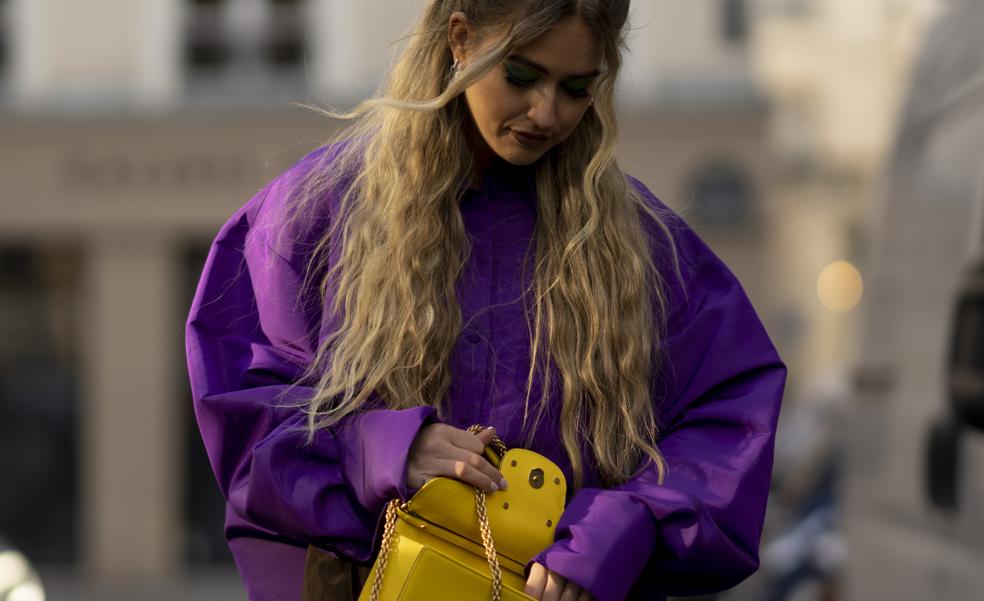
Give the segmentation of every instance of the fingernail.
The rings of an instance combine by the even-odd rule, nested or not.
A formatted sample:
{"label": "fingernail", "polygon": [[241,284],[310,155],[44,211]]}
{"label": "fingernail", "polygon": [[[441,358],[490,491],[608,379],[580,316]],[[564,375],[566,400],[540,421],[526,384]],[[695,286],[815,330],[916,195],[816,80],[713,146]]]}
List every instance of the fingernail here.
{"label": "fingernail", "polygon": [[508,488],[508,483],[505,478],[501,478],[499,485],[499,488],[504,489]]}
{"label": "fingernail", "polygon": [[499,488],[496,484],[494,482],[490,484],[491,492],[494,492],[498,490]]}

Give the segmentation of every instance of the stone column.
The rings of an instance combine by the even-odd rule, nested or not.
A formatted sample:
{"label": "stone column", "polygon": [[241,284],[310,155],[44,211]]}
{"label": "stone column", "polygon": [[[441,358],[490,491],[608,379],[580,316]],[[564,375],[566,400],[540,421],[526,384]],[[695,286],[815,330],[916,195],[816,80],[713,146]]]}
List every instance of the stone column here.
{"label": "stone column", "polygon": [[91,240],[86,249],[86,300],[83,311],[84,384],[81,412],[82,494],[82,566],[88,575],[101,582],[165,577],[176,569],[180,544],[180,527],[178,462],[181,447],[178,424],[180,412],[173,387],[175,337],[182,337],[180,324],[174,317],[174,265],[167,238],[127,232],[105,234]]}

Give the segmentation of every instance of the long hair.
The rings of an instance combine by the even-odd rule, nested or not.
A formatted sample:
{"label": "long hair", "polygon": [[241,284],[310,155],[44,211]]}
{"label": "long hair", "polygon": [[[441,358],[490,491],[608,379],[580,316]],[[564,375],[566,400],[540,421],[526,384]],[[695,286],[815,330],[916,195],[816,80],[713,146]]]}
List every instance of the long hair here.
{"label": "long hair", "polygon": [[[551,386],[559,385],[562,402],[559,416],[561,437],[572,466],[575,487],[581,488],[585,469],[592,469],[603,486],[622,483],[652,460],[662,480],[666,465],[656,446],[657,428],[651,377],[658,366],[666,319],[665,281],[654,263],[653,246],[642,222],[647,214],[667,238],[672,236],[658,213],[630,184],[616,162],[617,123],[614,96],[630,0],[430,0],[414,26],[405,49],[378,94],[347,113],[324,112],[350,121],[298,188],[291,220],[310,220],[326,190],[340,191],[339,206],[311,254],[305,283],[319,283],[322,302],[336,322],[304,376],[316,389],[308,408],[310,436],[365,408],[433,406],[444,416],[451,379],[449,361],[462,324],[454,285],[471,251],[458,204],[473,173],[473,156],[466,138],[470,115],[463,93],[517,48],[529,43],[566,18],[579,16],[603,45],[604,70],[596,85],[595,101],[571,135],[534,163],[537,201],[535,272],[527,296],[532,301],[531,362],[526,385],[524,427],[530,442],[546,411]],[[463,11],[479,38],[495,32],[500,38],[456,75],[451,74],[452,56],[447,37],[450,15]],[[544,374],[540,391],[532,391],[536,371]],[[675,249],[669,244],[674,272],[680,275]]]}

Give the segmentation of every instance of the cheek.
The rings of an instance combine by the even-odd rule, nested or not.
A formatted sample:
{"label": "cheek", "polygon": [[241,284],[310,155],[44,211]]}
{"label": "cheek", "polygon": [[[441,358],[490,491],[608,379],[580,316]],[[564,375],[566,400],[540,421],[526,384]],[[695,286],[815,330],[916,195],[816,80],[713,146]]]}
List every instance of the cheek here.
{"label": "cheek", "polygon": [[524,96],[519,93],[501,77],[488,76],[466,90],[466,97],[472,110],[472,114],[481,127],[487,129],[501,129],[503,125],[513,121],[527,112],[529,107]]}
{"label": "cheek", "polygon": [[588,109],[578,105],[572,105],[558,110],[558,119],[562,125],[564,139],[568,136],[579,126]]}

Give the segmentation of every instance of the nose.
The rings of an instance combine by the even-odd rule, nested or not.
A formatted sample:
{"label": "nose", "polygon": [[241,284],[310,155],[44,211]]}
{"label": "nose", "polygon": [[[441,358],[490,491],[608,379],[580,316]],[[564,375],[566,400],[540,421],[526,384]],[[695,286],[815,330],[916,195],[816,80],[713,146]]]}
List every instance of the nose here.
{"label": "nose", "polygon": [[529,110],[527,116],[536,126],[540,130],[549,130],[553,128],[557,121],[555,102],[556,102],[556,94],[551,91],[538,91],[533,93],[533,99]]}

